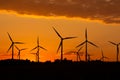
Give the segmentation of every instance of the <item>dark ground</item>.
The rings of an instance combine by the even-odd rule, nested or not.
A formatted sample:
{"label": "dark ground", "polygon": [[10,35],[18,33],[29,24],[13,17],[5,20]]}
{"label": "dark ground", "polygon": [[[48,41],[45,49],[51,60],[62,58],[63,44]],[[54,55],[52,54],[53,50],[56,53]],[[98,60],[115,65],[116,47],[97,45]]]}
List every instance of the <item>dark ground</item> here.
{"label": "dark ground", "polygon": [[0,61],[0,80],[120,80],[120,63],[112,62],[103,62],[99,61],[83,62],[78,62],[66,61],[60,62],[56,60],[57,61],[50,63],[52,62],[39,63],[31,62],[28,60],[2,60],[4,61]]}

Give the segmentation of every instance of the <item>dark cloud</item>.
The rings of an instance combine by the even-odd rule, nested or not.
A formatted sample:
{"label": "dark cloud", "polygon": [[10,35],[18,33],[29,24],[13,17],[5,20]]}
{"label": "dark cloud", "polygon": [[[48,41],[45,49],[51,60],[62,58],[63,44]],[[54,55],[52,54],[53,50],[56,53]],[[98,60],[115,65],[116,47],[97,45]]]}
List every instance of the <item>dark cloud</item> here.
{"label": "dark cloud", "polygon": [[24,14],[46,16],[58,16],[75,17],[88,18],[94,20],[101,20],[107,23],[120,23],[120,0],[0,0],[0,10],[11,10],[15,11],[20,14]]}

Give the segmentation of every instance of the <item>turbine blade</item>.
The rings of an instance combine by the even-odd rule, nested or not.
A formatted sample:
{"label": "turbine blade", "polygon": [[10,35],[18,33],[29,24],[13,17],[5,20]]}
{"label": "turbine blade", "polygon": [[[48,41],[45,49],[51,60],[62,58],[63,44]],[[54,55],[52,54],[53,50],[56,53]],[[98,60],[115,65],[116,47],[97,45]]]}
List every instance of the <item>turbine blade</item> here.
{"label": "turbine blade", "polygon": [[84,47],[82,47],[77,51],[80,52],[80,50]]}
{"label": "turbine blade", "polygon": [[30,51],[36,50],[34,49],[38,48],[38,45],[37,47],[34,48]]}
{"label": "turbine blade", "polygon": [[54,30],[61,39],[62,37],[57,31],[53,26],[53,28]]}
{"label": "turbine blade", "polygon": [[93,43],[89,41],[87,42],[96,47],[99,47]]}
{"label": "turbine blade", "polygon": [[13,44],[12,43],[7,51],[7,54],[11,48],[12,48]]}
{"label": "turbine blade", "polygon": [[15,46],[17,50],[20,50],[16,45]]}
{"label": "turbine blade", "polygon": [[36,56],[38,56],[38,54],[36,53],[30,53]]}
{"label": "turbine blade", "polygon": [[38,52],[39,53],[37,50],[36,56],[39,56]]}
{"label": "turbine blade", "polygon": [[37,39],[37,43],[39,46],[39,36]]}
{"label": "turbine blade", "polygon": [[107,41],[114,45],[118,45],[116,43],[109,41]]}
{"label": "turbine blade", "polygon": [[27,49],[28,48],[24,48],[19,51],[22,51]]}
{"label": "turbine blade", "polygon": [[85,31],[85,37],[87,41],[87,27]]}
{"label": "turbine blade", "polygon": [[57,54],[62,44],[62,41],[61,41],[57,50]]}
{"label": "turbine blade", "polygon": [[104,57],[104,58],[109,59],[108,57]]}
{"label": "turbine blade", "polygon": [[65,38],[62,39],[69,39],[78,38],[76,37],[67,37]]}
{"label": "turbine blade", "polygon": [[47,49],[46,49],[41,46],[39,46],[40,48],[46,50],[47,52]]}
{"label": "turbine blade", "polygon": [[7,33],[9,37],[9,38],[13,43],[13,41],[9,33]]}
{"label": "turbine blade", "polygon": [[76,51],[69,51],[63,54],[69,55],[73,53],[76,53]]}
{"label": "turbine blade", "polygon": [[83,43],[79,44],[76,48],[84,44],[85,43],[87,42],[85,40]]}
{"label": "turbine blade", "polygon": [[37,54],[35,53],[29,53],[35,55]]}
{"label": "turbine blade", "polygon": [[19,58],[20,54],[19,52],[17,56],[18,56]]}
{"label": "turbine blade", "polygon": [[101,47],[102,58],[103,57],[104,57],[103,51]]}
{"label": "turbine blade", "polygon": [[16,44],[25,44],[22,42],[13,42]]}

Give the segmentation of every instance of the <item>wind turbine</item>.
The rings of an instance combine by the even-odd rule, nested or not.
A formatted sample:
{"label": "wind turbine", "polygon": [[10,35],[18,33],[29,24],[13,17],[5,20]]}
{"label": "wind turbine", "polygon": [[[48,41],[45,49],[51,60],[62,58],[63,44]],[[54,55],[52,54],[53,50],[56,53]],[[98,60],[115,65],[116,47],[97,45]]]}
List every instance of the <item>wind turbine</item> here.
{"label": "wind turbine", "polygon": [[36,63],[38,60],[38,53],[30,53],[36,56]]}
{"label": "wind turbine", "polygon": [[80,59],[81,62],[81,57],[79,57],[83,54],[80,53],[80,51],[82,48],[82,46],[79,50],[78,48],[78,51],[70,51],[64,54],[69,54],[74,53],[76,56],[77,63]]}
{"label": "wind turbine", "polygon": [[53,27],[54,30],[58,36],[61,40],[59,46],[57,50],[57,54],[59,50],[61,47],[61,59],[60,59],[62,62],[63,58],[63,42],[64,40],[76,38],[77,37],[67,37],[63,38],[57,31],[57,30]]}
{"label": "wind turbine", "polygon": [[40,48],[44,50],[48,50],[39,45],[39,36],[37,39],[37,46],[30,51],[37,49],[37,53],[36,53],[38,56],[38,63],[39,61],[39,55],[40,51],[39,53],[40,49]]}
{"label": "wind turbine", "polygon": [[11,42],[11,44],[7,52],[9,52],[9,51],[12,47],[12,61],[14,58],[14,48],[15,44],[24,44],[21,42],[14,42],[9,33],[7,33]]}
{"label": "wind turbine", "polygon": [[78,45],[77,47],[79,47],[85,44],[86,51],[84,52],[86,52],[85,55],[85,60],[88,61],[88,57],[87,59],[88,53],[88,43],[96,47],[99,47],[93,43],[89,41],[88,42],[87,30],[86,28],[85,33],[85,41]]}
{"label": "wind turbine", "polygon": [[110,59],[108,57],[104,56],[102,48],[101,51],[102,57],[99,59],[102,61],[104,61],[104,59]]}
{"label": "wind turbine", "polygon": [[109,42],[114,45],[115,45],[117,49],[117,53],[116,57],[117,63],[119,60],[118,58],[119,54],[119,47],[120,43],[117,44],[113,42],[109,41],[107,42]]}
{"label": "wind turbine", "polygon": [[20,57],[21,51],[28,49],[26,48],[20,49],[16,46],[15,46],[18,51],[18,57],[20,61]]}
{"label": "wind turbine", "polygon": [[78,58],[81,62],[81,58],[80,55],[81,57],[80,52],[83,47],[82,47],[79,49],[78,50],[76,53],[77,58],[77,62],[78,62]]}

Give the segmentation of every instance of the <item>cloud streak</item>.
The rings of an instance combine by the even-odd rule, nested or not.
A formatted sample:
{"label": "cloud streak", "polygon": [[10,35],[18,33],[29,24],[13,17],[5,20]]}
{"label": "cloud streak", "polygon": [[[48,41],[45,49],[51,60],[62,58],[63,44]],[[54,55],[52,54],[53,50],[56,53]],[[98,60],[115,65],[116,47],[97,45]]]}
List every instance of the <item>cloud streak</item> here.
{"label": "cloud streak", "polygon": [[0,0],[0,10],[11,10],[16,12],[20,14],[36,15],[43,16],[64,16],[72,18],[73,17],[88,18],[92,20],[101,20],[105,22],[106,23],[118,23],[119,25],[120,21],[120,10],[119,6],[120,4],[120,0]]}

